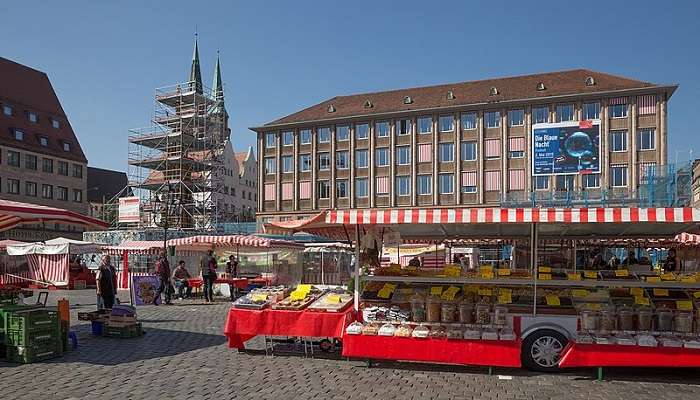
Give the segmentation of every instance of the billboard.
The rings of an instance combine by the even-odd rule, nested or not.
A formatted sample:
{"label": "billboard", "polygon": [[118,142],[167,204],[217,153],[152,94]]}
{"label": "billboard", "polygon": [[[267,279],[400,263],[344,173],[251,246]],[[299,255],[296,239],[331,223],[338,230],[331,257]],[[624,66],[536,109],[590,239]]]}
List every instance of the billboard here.
{"label": "billboard", "polygon": [[600,120],[591,121],[576,121],[556,123],[533,124],[533,136],[532,151],[533,155],[532,176],[562,175],[600,173]]}
{"label": "billboard", "polygon": [[119,197],[118,222],[123,223],[136,223],[140,221],[140,197]]}

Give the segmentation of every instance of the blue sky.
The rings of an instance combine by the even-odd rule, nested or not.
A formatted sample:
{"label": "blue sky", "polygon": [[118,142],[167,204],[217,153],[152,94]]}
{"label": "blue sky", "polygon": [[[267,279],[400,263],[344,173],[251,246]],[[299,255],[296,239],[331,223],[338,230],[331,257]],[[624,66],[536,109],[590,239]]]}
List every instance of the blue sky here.
{"label": "blue sky", "polygon": [[699,152],[696,123],[700,94],[700,58],[697,41],[700,36],[700,1],[575,2],[555,1],[504,2],[430,1],[219,1],[128,1],[112,2],[76,1],[34,2],[5,0],[0,15],[0,55],[48,73],[92,166],[126,170],[128,129],[147,126],[152,115],[154,88],[187,80],[195,27],[199,33],[204,83],[210,86],[217,48],[221,51],[222,69],[234,145],[239,152],[255,142],[250,128],[337,95],[575,68],[588,68],[657,83],[677,83],[681,85],[669,104],[669,161],[688,158],[690,148]]}

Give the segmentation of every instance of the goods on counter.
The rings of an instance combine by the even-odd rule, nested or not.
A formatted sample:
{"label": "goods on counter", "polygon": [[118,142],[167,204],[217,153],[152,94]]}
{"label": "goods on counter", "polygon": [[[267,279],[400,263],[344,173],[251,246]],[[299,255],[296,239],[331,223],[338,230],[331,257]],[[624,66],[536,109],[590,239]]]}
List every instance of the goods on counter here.
{"label": "goods on counter", "polygon": [[659,344],[658,343],[655,337],[651,335],[647,334],[643,334],[641,335],[637,335],[636,337],[637,343],[639,346],[650,347],[655,347]]}
{"label": "goods on counter", "polygon": [[498,332],[496,329],[492,328],[487,328],[483,330],[481,338],[484,340],[498,340],[499,338]]}
{"label": "goods on counter", "polygon": [[394,336],[396,329],[396,327],[392,324],[387,323],[387,324],[382,325],[379,329],[378,334],[380,336]]}
{"label": "goods on counter", "polygon": [[651,309],[645,307],[637,309],[637,326],[638,330],[643,331],[651,331],[652,327],[652,313]]}
{"label": "goods on counter", "polygon": [[682,333],[689,333],[693,332],[693,316],[692,312],[684,312],[680,311],[675,314],[674,319],[674,331]]}
{"label": "goods on counter", "polygon": [[373,323],[369,323],[371,324],[364,325],[362,329],[362,333],[363,335],[372,336],[376,336],[378,333],[379,328],[378,324]]}
{"label": "goods on counter", "polygon": [[583,310],[581,313],[581,328],[585,331],[596,331],[600,329],[600,313],[594,310]]}
{"label": "goods on counter", "polygon": [[453,302],[444,301],[441,306],[441,321],[444,323],[451,323],[455,322],[456,310],[456,304]]}
{"label": "goods on counter", "polygon": [[504,306],[498,305],[494,307],[494,320],[493,322],[495,325],[502,326],[506,325],[507,323],[508,308]]}
{"label": "goods on counter", "polygon": [[352,323],[346,328],[346,334],[353,335],[358,335],[362,333],[363,328],[363,324],[359,322],[356,321]]}
{"label": "goods on counter", "polygon": [[401,337],[410,337],[413,331],[413,330],[410,325],[406,324],[402,324],[394,331],[394,336]]}
{"label": "goods on counter", "polygon": [[613,308],[609,307],[601,310],[600,315],[601,317],[600,330],[606,332],[614,331],[616,328],[616,323],[617,321],[615,311]]}
{"label": "goods on counter", "polygon": [[502,329],[499,334],[499,340],[509,341],[513,341],[517,338],[513,330],[509,329]]}
{"label": "goods on counter", "polygon": [[447,330],[444,326],[440,325],[439,325],[432,327],[431,331],[430,329],[429,337],[442,339],[447,337]]}
{"label": "goods on counter", "polygon": [[457,327],[449,327],[447,331],[447,338],[450,339],[462,339],[463,337],[463,330]]}
{"label": "goods on counter", "polygon": [[474,304],[463,301],[459,306],[459,322],[463,324],[472,324],[474,320]]}
{"label": "goods on counter", "polygon": [[426,306],[424,298],[418,295],[414,295],[410,300],[412,321],[422,323],[420,322],[425,322],[426,318]]}
{"label": "goods on counter", "polygon": [[627,308],[623,308],[618,311],[618,329],[624,331],[632,331],[635,329],[634,320],[634,313],[632,309]]}
{"label": "goods on counter", "polygon": [[440,322],[441,316],[441,302],[439,297],[433,296],[432,295],[427,298],[426,303],[426,318],[427,322]]}
{"label": "goods on counter", "polygon": [[684,340],[684,342],[683,346],[686,348],[700,349],[700,341],[694,339],[692,340]]}
{"label": "goods on counter", "polygon": [[351,304],[353,300],[353,295],[343,290],[332,290],[322,296],[308,307],[309,310],[325,312],[338,312],[343,310]]}
{"label": "goods on counter", "polygon": [[669,347],[681,347],[683,346],[683,342],[673,337],[661,337],[658,342],[662,345],[660,346]]}
{"label": "goods on counter", "polygon": [[243,309],[262,309],[267,307],[272,303],[269,299],[267,294],[255,291],[252,292],[241,297],[234,302],[233,307]]}
{"label": "goods on counter", "polygon": [[595,338],[595,343],[600,345],[613,344],[614,342],[611,337],[607,336],[600,336],[596,335]]}
{"label": "goods on counter", "polygon": [[476,323],[479,324],[489,324],[490,322],[490,306],[487,304],[485,304],[481,303],[483,304],[478,304],[476,308]]}
{"label": "goods on counter", "polygon": [[430,329],[426,326],[422,324],[421,324],[414,328],[412,333],[412,337],[417,338],[427,338],[430,333]]}
{"label": "goods on counter", "polygon": [[660,309],[657,309],[656,314],[656,331],[672,331],[673,313],[671,310],[664,308]]}
{"label": "goods on counter", "polygon": [[[319,289],[310,285],[298,285],[296,289],[290,293],[290,295],[282,300],[273,303],[271,307],[274,309],[293,310],[302,310],[318,299],[318,298],[323,292]],[[276,296],[277,294],[273,292],[272,296]]]}
{"label": "goods on counter", "polygon": [[363,317],[364,321],[393,321],[402,322],[410,320],[410,316],[408,312],[402,310],[395,306],[389,308],[380,306],[374,306],[362,309]]}
{"label": "goods on counter", "polygon": [[464,331],[464,333],[463,338],[469,340],[477,340],[481,339],[482,332],[478,329],[468,329]]}
{"label": "goods on counter", "polygon": [[594,337],[589,334],[585,333],[579,333],[575,339],[576,343],[587,344],[591,344],[595,343],[595,341]]}
{"label": "goods on counter", "polygon": [[636,345],[637,343],[636,341],[631,335],[627,334],[620,334],[615,337],[615,340],[616,344],[621,345]]}

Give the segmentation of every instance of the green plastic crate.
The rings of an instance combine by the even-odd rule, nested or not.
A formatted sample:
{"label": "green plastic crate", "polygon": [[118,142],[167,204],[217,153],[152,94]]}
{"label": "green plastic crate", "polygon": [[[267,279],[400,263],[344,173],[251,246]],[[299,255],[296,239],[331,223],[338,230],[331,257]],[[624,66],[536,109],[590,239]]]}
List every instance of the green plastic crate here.
{"label": "green plastic crate", "polygon": [[125,338],[129,338],[143,336],[142,327],[141,323],[137,323],[132,325],[123,327],[117,327],[105,325],[103,327],[102,335],[106,337]]}
{"label": "green plastic crate", "polygon": [[6,351],[6,357],[8,362],[17,363],[31,363],[56,358],[63,355],[60,342],[56,342],[45,346],[30,346],[26,347],[22,346],[7,346]]}
{"label": "green plastic crate", "polygon": [[61,341],[61,331],[57,328],[46,328],[46,329],[30,331],[26,330],[8,330],[5,334],[5,343],[9,346],[32,346],[49,342]]}
{"label": "green plastic crate", "polygon": [[56,310],[46,309],[37,309],[13,312],[5,317],[5,331],[16,330],[25,330],[30,331],[39,330],[43,330],[47,328],[51,328],[60,329],[58,312]]}
{"label": "green plastic crate", "polygon": [[41,309],[44,307],[34,305],[14,304],[7,304],[3,305],[0,305],[0,332],[4,332],[5,328],[5,324],[6,316],[15,312],[20,311],[37,309]]}

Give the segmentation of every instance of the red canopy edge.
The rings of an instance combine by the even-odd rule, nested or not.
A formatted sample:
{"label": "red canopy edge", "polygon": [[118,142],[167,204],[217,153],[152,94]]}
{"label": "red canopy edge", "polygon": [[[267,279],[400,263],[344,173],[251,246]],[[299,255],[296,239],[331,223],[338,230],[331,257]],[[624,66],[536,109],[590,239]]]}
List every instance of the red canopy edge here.
{"label": "red canopy edge", "polygon": [[45,222],[58,222],[82,225],[86,227],[101,229],[107,228],[109,224],[103,221],[71,211],[63,209],[33,204],[4,200],[0,200],[0,231],[10,230],[22,224]]}
{"label": "red canopy edge", "polygon": [[180,238],[168,240],[167,245],[170,246],[196,245],[200,244],[220,246],[235,246],[259,248],[299,249],[304,250],[304,245],[293,242],[250,235],[199,235],[184,238]]}

